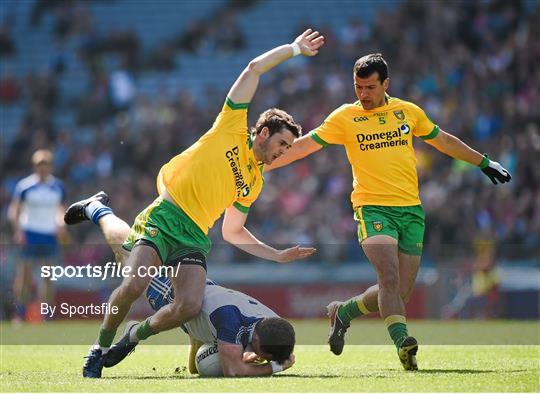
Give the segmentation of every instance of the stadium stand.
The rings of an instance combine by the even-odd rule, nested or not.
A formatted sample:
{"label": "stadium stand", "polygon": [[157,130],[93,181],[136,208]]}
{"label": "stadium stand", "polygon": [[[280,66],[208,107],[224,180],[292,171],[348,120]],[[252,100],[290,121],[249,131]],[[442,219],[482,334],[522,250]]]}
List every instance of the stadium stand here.
{"label": "stadium stand", "polygon": [[[318,3],[306,14],[292,1],[162,1],[138,0],[135,7],[131,1],[28,1],[4,0],[0,9],[0,71],[0,92],[5,85],[9,94],[0,94],[2,146],[1,220],[6,223],[6,208],[16,181],[27,172],[28,157],[38,147],[50,147],[56,152],[56,174],[65,179],[70,201],[103,189],[108,191],[119,216],[130,220],[156,196],[154,178],[163,163],[196,140],[212,123],[224,99],[227,88],[244,65],[262,50],[289,40],[307,24],[315,26],[327,37],[325,50],[315,59],[295,59],[265,79],[251,110],[251,119],[268,106],[282,107],[294,115],[308,132],[338,105],[355,100],[350,77],[353,63],[362,54],[380,50],[390,63],[391,83],[390,94],[420,103],[437,124],[495,156],[514,175],[511,185],[494,189],[478,170],[453,161],[420,143],[417,148],[422,197],[427,218],[425,257],[427,266],[454,265],[470,267],[478,242],[497,244],[496,259],[500,262],[538,262],[540,239],[540,156],[538,50],[540,7],[536,1],[436,2],[399,1],[363,2],[344,0]],[[319,245],[320,253],[313,259],[326,267],[364,259],[355,237],[356,229],[349,203],[351,172],[341,149],[330,148],[302,162],[266,175],[266,189],[250,215],[250,229],[273,244],[308,243]],[[248,261],[246,255],[221,245],[221,234],[216,230],[210,233],[217,247],[211,258],[212,264]],[[96,228],[74,228],[71,243],[93,243],[100,239]],[[444,28],[429,21],[432,14],[444,17]],[[9,228],[1,226],[3,240],[10,237]]]}

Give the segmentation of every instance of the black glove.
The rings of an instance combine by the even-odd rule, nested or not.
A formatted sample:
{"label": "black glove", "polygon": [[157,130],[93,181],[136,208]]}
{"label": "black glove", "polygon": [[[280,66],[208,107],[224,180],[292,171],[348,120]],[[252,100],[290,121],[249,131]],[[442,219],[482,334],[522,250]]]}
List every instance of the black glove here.
{"label": "black glove", "polygon": [[493,184],[497,184],[497,180],[500,183],[505,183],[511,181],[511,176],[509,172],[497,162],[490,160],[487,154],[484,154],[484,157],[482,161],[479,166],[484,174],[489,177]]}

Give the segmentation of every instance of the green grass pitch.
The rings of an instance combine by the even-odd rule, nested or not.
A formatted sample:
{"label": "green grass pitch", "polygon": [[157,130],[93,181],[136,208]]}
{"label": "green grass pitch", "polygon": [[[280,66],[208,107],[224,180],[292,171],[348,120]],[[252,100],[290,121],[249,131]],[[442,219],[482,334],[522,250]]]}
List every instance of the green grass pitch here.
{"label": "green grass pitch", "polygon": [[[380,321],[372,320],[358,321],[351,327],[344,353],[338,357],[332,355],[325,344],[327,322],[322,320],[293,321],[297,331],[296,366],[282,373],[268,378],[199,378],[188,373],[184,367],[187,359],[186,336],[178,332],[168,332],[152,338],[148,343],[140,346],[124,362],[113,368],[104,370],[103,378],[97,381],[81,378],[81,367],[89,346],[80,340],[95,335],[99,322],[51,323],[39,326],[26,326],[14,331],[8,323],[0,325],[2,341],[0,349],[0,387],[2,392],[20,391],[24,392],[65,391],[91,392],[374,392],[540,392],[540,335],[538,322],[450,322],[418,321],[409,323],[410,330],[421,342],[418,357],[420,371],[408,372],[402,370],[394,348],[388,345],[385,330]],[[13,345],[24,339],[25,345]]]}

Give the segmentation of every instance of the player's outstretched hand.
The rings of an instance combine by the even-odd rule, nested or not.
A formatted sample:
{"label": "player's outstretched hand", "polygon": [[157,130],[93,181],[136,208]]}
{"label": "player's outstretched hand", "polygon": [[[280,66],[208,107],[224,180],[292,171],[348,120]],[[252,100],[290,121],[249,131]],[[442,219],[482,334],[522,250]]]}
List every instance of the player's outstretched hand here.
{"label": "player's outstretched hand", "polygon": [[276,261],[280,263],[287,263],[294,260],[302,259],[306,258],[310,256],[318,250],[316,248],[308,247],[301,247],[300,245],[296,245],[296,246],[286,249],[279,251],[277,257]]}
{"label": "player's outstretched hand", "polygon": [[489,163],[485,167],[481,169],[484,174],[489,177],[493,184],[497,184],[497,180],[500,183],[505,183],[510,181],[512,177],[510,173],[503,167],[497,162],[490,160],[489,159]]}
{"label": "player's outstretched hand", "polygon": [[324,43],[324,36],[320,35],[319,31],[313,31],[312,29],[308,29],[293,41],[298,44],[301,50],[302,55],[309,56],[313,56],[317,54],[319,49]]}

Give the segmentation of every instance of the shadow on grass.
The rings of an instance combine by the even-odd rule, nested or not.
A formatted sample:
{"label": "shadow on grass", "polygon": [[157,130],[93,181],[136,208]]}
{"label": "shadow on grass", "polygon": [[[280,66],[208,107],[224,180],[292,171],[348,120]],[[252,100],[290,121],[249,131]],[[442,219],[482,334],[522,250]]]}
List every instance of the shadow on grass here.
{"label": "shadow on grass", "polygon": [[103,377],[99,380],[153,380],[151,379],[159,380],[163,379],[180,380],[184,380],[193,379],[196,377],[190,377],[179,375],[173,374],[175,375],[144,376],[135,376],[131,375],[121,376],[115,376]]}
{"label": "shadow on grass", "polygon": [[439,374],[483,374],[501,372],[496,370],[488,370],[468,369],[421,369],[412,373]]}
{"label": "shadow on grass", "polygon": [[[391,375],[399,374],[403,373],[407,375],[426,374],[448,374],[465,375],[486,374],[497,373],[501,371],[493,370],[463,369],[422,369],[414,372],[408,372],[397,370],[390,370],[377,372],[353,374],[307,374],[303,375],[297,374],[291,374],[273,375],[271,379],[281,379],[285,378],[290,379],[328,378],[336,378],[340,379],[347,378],[356,378],[360,377],[367,378],[387,378]],[[178,374],[163,376],[119,376],[101,377],[105,380],[120,380],[124,379],[137,380],[167,379],[178,380],[195,380],[230,379],[232,378],[218,377],[190,376],[185,376]],[[504,373],[517,373],[526,372],[529,370],[523,369],[518,370],[506,371]],[[258,377],[237,377],[231,379],[249,379]]]}
{"label": "shadow on grass", "polygon": [[[201,380],[224,379],[243,379],[260,378],[266,376],[252,376],[227,378],[225,377],[218,377],[196,376],[197,375],[189,376],[184,376],[177,374],[165,376],[164,375],[156,376],[116,376],[102,377],[101,380],[144,380],[161,379],[184,380]],[[294,374],[286,374],[282,375],[273,375],[271,379],[288,378],[298,379],[315,378],[342,378],[345,376],[338,374],[308,374],[304,375]]]}

